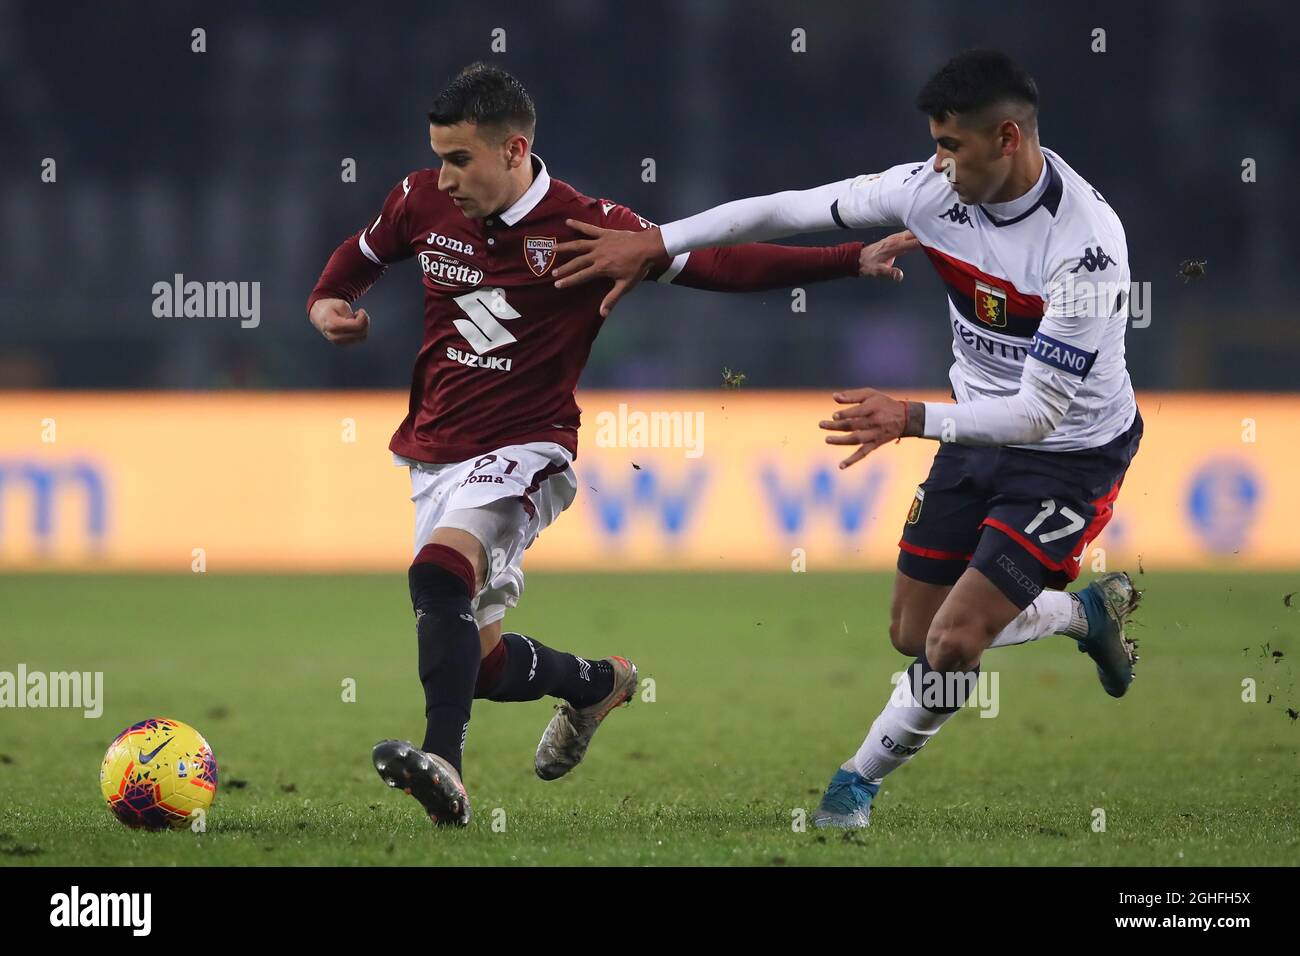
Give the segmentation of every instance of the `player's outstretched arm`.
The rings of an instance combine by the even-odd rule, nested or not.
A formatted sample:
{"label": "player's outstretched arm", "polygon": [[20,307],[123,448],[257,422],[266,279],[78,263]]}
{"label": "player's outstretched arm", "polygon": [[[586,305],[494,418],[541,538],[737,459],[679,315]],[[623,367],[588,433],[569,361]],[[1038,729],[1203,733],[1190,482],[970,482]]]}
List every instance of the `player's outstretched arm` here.
{"label": "player's outstretched arm", "polygon": [[901,282],[903,271],[894,265],[895,258],[920,245],[911,232],[899,232],[870,245],[856,242],[827,247],[795,247],[761,243],[706,249],[680,256],[658,275],[659,281],[711,291],[738,292],[790,287],[847,277],[872,277]]}
{"label": "player's outstretched arm", "polygon": [[902,401],[867,387],[833,394],[833,399],[842,406],[830,419],[820,422],[821,429],[838,433],[826,437],[827,444],[858,446],[851,456],[840,464],[841,469],[852,465],[882,445],[908,436],[975,445],[1008,445],[1031,444],[1042,441],[1057,428],[1071,403],[1079,382],[1066,374],[1027,360],[1019,391],[1013,395],[961,403]]}
{"label": "player's outstretched arm", "polygon": [[614,281],[614,287],[602,303],[601,312],[607,316],[615,303],[650,271],[658,259],[674,260],[685,252],[743,244],[832,229],[904,224],[912,197],[915,172],[922,166],[896,166],[882,173],[856,177],[805,190],[795,190],[733,201],[664,226],[637,232],[605,229],[569,219],[568,225],[592,238],[559,244],[556,251],[574,257],[556,269],[556,286],[561,288],[601,278]]}
{"label": "player's outstretched arm", "polygon": [[1036,363],[1027,362],[1018,394],[961,403],[902,401],[867,387],[835,393],[832,398],[842,406],[829,420],[820,421],[821,429],[838,433],[826,437],[827,444],[859,447],[840,466],[849,467],[882,445],[909,436],[963,444],[990,445],[1032,444],[1041,441],[1057,428],[1072,400],[1078,384],[1051,369],[1040,369]]}
{"label": "player's outstretched arm", "polygon": [[554,271],[558,289],[604,277],[616,283],[601,305],[602,315],[608,315],[615,303],[648,273],[656,261],[706,247],[729,246],[836,228],[832,207],[850,180],[802,191],[792,191],[733,201],[665,227],[669,234],[657,227],[635,232],[607,229],[570,219],[567,225],[593,238],[558,244],[556,252],[574,256]]}

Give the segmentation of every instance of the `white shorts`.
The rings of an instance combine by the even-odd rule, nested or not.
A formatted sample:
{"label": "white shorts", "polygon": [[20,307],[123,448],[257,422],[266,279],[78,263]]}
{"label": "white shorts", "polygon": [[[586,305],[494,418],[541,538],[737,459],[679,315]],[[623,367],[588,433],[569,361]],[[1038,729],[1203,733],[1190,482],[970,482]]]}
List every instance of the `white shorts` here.
{"label": "white shorts", "polygon": [[503,447],[470,460],[457,463],[434,464],[414,461],[395,454],[395,462],[409,467],[416,513],[414,550],[417,554],[438,527],[457,528],[472,534],[481,542],[490,565],[485,586],[475,597],[472,605],[478,627],[483,628],[503,618],[507,609],[516,606],[524,586],[522,566],[523,551],[575,500],[577,485],[570,452],[554,442],[534,442]]}

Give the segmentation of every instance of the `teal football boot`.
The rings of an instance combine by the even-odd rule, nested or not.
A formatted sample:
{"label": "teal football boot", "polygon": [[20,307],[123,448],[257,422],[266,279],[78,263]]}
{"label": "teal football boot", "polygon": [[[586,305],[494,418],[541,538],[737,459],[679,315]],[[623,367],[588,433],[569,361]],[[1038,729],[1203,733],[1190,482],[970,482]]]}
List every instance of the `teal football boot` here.
{"label": "teal football boot", "polygon": [[839,768],[832,778],[813,817],[814,825],[819,828],[833,827],[851,829],[868,827],[872,801],[879,791],[881,785],[870,783],[855,772]]}
{"label": "teal football boot", "polygon": [[1110,697],[1123,697],[1134,677],[1134,664],[1139,658],[1136,653],[1137,643],[1127,638],[1124,628],[1130,616],[1137,607],[1142,595],[1126,572],[1114,572],[1097,578],[1086,587],[1076,593],[1082,604],[1088,621],[1088,634],[1077,642],[1079,650],[1088,654],[1096,664],[1100,682]]}

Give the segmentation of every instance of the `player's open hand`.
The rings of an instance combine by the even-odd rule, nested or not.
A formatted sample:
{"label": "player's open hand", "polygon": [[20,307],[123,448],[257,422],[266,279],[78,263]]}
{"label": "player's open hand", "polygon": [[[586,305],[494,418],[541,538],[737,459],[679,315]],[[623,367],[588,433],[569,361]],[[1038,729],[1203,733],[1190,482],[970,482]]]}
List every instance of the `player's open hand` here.
{"label": "player's open hand", "polygon": [[365,340],[368,334],[369,318],[365,309],[358,310],[354,313],[349,303],[341,299],[320,299],[313,304],[310,314],[310,321],[331,344],[348,345],[358,343]]}
{"label": "player's open hand", "polygon": [[567,241],[556,246],[556,254],[574,256],[554,270],[555,286],[561,288],[578,285],[599,278],[613,279],[614,285],[600,305],[601,316],[608,316],[617,302],[645,277],[653,262],[666,256],[658,228],[637,232],[607,229],[569,218],[565,225],[592,238]]}
{"label": "player's open hand", "polygon": [[849,407],[838,409],[830,420],[820,421],[820,428],[844,434],[827,435],[825,442],[834,445],[859,445],[857,449],[838,466],[842,469],[849,467],[883,444],[903,437],[907,423],[907,402],[894,399],[870,387],[834,393],[835,402]]}
{"label": "player's open hand", "polygon": [[905,275],[902,270],[894,266],[894,262],[897,257],[922,246],[911,231],[903,231],[890,235],[875,243],[865,246],[860,252],[859,276],[886,278],[896,282],[901,281]]}

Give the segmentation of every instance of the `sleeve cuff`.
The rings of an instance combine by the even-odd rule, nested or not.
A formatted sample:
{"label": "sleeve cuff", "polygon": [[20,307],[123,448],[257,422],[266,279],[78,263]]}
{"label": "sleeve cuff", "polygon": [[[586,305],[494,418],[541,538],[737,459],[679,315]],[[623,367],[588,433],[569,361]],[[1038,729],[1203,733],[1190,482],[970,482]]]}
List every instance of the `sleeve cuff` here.
{"label": "sleeve cuff", "polygon": [[377,265],[385,265],[372,249],[366,239],[364,230],[359,235],[359,247],[361,252],[372,262]]}
{"label": "sleeve cuff", "polygon": [[668,267],[658,276],[656,281],[667,284],[672,283],[686,265],[691,253],[682,253],[673,257]]}
{"label": "sleeve cuff", "polygon": [[677,222],[671,222],[660,226],[661,240],[669,257],[674,260],[684,252],[689,251],[681,247],[683,243],[682,230]]}
{"label": "sleeve cuff", "polygon": [[941,440],[944,419],[947,413],[942,410],[955,407],[950,403],[923,402],[924,411],[923,438]]}

